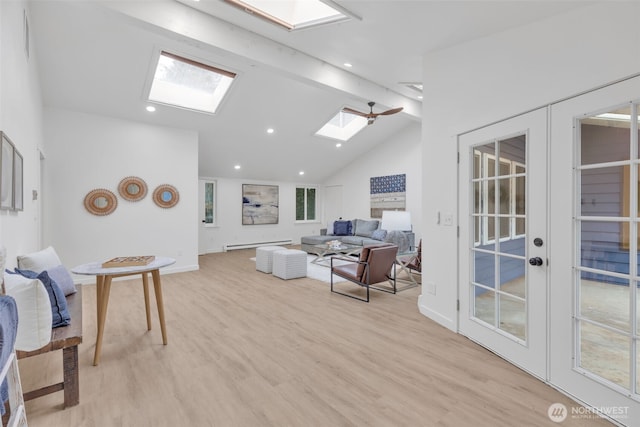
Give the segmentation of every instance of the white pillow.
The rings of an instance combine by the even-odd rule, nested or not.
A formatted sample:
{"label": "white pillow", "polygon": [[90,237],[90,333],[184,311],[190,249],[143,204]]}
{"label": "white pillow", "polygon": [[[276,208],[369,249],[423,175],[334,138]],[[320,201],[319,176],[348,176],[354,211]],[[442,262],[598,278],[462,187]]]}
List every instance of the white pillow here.
{"label": "white pillow", "polygon": [[52,316],[51,303],[46,289],[41,281],[37,279],[29,279],[17,274],[10,274],[4,273],[4,279],[6,294],[12,296],[16,301],[18,312],[18,327],[15,346],[16,350],[29,351],[38,349],[50,342],[52,330]]}
{"label": "white pillow", "polygon": [[49,247],[40,251],[25,255],[17,256],[18,268],[22,270],[30,270],[39,273],[50,268],[63,264],[55,251],[53,247],[49,246]]}
{"label": "white pillow", "polygon": [[326,230],[326,235],[334,235],[334,221],[329,221],[331,222],[328,222]]}

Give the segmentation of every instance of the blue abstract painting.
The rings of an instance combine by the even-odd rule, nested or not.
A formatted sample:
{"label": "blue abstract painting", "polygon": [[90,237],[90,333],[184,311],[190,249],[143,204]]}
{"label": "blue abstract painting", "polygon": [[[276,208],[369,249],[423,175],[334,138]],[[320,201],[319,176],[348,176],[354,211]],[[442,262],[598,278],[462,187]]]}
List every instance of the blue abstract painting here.
{"label": "blue abstract painting", "polygon": [[243,184],[242,198],[243,202],[242,213],[242,225],[277,224],[279,216],[279,186],[265,185]]}

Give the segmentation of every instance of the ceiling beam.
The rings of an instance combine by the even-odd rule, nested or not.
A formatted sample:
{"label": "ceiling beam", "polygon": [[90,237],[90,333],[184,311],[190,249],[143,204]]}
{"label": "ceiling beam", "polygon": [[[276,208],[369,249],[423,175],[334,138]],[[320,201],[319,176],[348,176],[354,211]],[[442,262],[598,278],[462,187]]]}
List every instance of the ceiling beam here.
{"label": "ceiling beam", "polygon": [[253,63],[272,68],[295,79],[318,85],[349,94],[366,102],[373,100],[378,104],[390,107],[404,107],[403,113],[417,120],[421,119],[422,107],[421,103],[368,80],[304,53],[242,28],[174,1],[107,1],[101,2],[104,6],[133,19],[138,25],[142,24],[156,31],[169,32],[182,38],[190,44],[200,44],[213,47],[247,59]]}

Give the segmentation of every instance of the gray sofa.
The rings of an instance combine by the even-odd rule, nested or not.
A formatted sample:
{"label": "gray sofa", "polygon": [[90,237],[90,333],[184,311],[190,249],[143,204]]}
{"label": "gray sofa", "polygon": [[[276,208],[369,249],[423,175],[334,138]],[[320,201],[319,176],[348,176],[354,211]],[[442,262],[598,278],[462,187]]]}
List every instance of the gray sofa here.
{"label": "gray sofa", "polygon": [[[394,238],[394,233],[385,231],[380,229],[380,221],[376,219],[354,219],[350,221],[351,225],[349,234],[340,233],[339,235],[333,233],[334,222],[330,222],[327,227],[320,230],[321,235],[305,236],[301,238],[301,249],[309,253],[316,253],[317,249],[313,246],[324,244],[333,240],[338,240],[346,244],[361,246],[384,243],[382,242],[395,243],[396,235]],[[413,232],[405,230],[404,235],[407,237],[408,247],[415,247],[415,237]]]}

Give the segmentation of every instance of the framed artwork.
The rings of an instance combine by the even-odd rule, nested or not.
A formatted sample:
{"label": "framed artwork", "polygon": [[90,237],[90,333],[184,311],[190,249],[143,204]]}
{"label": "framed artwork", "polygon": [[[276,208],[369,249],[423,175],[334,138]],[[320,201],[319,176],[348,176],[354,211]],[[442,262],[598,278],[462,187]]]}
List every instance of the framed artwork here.
{"label": "framed artwork", "polygon": [[1,167],[0,176],[0,209],[14,209],[14,153],[15,149],[13,144],[4,132],[2,132],[0,156],[0,163]]}
{"label": "framed artwork", "polygon": [[279,187],[272,185],[265,185],[243,184],[242,191],[242,225],[248,225],[271,224],[277,224],[279,217]]}
{"label": "framed artwork", "polygon": [[13,181],[14,185],[14,210],[21,211],[23,210],[23,158],[21,154],[14,147],[14,177]]}
{"label": "framed artwork", "polygon": [[404,211],[406,208],[406,174],[393,175],[376,177],[370,177],[370,191],[371,209],[370,214],[371,218],[382,218],[382,211]]}

